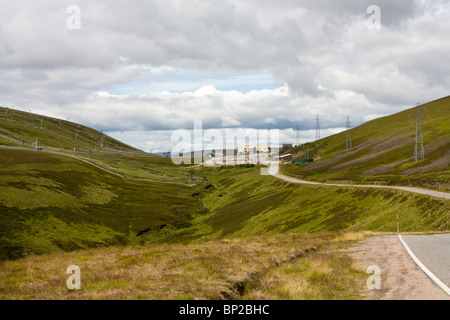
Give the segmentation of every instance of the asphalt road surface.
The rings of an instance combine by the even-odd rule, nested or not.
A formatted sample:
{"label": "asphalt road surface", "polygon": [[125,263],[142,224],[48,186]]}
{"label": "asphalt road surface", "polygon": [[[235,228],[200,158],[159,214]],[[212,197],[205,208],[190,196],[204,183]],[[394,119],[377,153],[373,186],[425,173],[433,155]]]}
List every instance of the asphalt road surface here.
{"label": "asphalt road surface", "polygon": [[448,287],[450,287],[450,234],[436,234],[432,235],[402,235],[403,239],[417,258],[438,278]]}

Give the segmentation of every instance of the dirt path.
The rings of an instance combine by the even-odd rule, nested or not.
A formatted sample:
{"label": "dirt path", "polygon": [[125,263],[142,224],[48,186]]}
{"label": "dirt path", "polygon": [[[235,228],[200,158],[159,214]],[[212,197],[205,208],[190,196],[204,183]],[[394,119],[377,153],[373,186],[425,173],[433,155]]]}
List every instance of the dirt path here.
{"label": "dirt path", "polygon": [[369,289],[365,286],[363,294],[369,300],[450,300],[450,296],[448,295],[440,288],[415,264],[402,245],[396,235],[383,235],[368,238],[352,248],[348,249],[348,254],[353,258],[357,260],[362,268],[366,271],[368,266],[375,265],[379,267],[381,272],[381,285],[380,289]]}

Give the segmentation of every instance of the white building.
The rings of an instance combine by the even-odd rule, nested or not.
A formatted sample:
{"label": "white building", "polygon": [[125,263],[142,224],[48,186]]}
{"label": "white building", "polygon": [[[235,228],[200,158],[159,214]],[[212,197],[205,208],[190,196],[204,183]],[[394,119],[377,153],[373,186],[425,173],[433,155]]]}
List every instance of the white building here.
{"label": "white building", "polygon": [[266,153],[270,152],[270,147],[267,145],[242,145],[237,147],[238,154],[251,154],[262,153]]}

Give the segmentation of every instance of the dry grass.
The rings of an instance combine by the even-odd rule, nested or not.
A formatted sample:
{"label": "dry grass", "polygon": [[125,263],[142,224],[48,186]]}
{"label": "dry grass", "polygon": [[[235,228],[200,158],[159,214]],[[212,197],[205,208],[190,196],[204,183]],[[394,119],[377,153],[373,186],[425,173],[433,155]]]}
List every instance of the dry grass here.
{"label": "dry grass", "polygon": [[366,237],[375,235],[380,234],[386,234],[384,233],[369,231],[348,231],[350,232],[345,232],[340,234],[333,240],[334,242],[351,241],[360,241],[365,239]]}
{"label": "dry grass", "polygon": [[[309,258],[297,258],[306,254],[305,250],[322,246],[335,245],[336,233],[310,234],[276,234],[260,236],[235,237],[199,243],[181,244],[159,244],[140,246],[113,247],[84,250],[67,253],[49,254],[0,263],[0,299],[91,299],[95,300],[112,299],[194,299],[257,298],[298,299],[316,297],[333,297],[333,285],[326,294],[313,292],[325,290],[331,283],[330,275],[334,273],[333,261],[314,254]],[[66,285],[67,277],[66,270],[69,265],[78,265],[81,270],[81,290],[69,290]]]}
{"label": "dry grass", "polygon": [[248,292],[244,298],[251,300],[255,299],[276,300],[312,300],[361,299],[362,297],[357,293],[362,284],[367,277],[363,270],[360,269],[357,264],[343,253],[338,251],[323,253],[315,253],[301,258],[293,262],[271,270],[262,278],[258,287]]}

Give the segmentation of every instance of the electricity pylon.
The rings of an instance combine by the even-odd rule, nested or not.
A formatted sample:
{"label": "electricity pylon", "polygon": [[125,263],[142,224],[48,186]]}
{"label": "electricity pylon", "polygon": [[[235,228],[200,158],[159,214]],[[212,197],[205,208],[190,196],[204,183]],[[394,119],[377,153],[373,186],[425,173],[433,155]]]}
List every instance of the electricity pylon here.
{"label": "electricity pylon", "polygon": [[415,143],[415,149],[414,154],[415,162],[419,161],[418,160],[418,159],[423,160],[424,158],[424,150],[423,139],[421,121],[421,116],[420,105],[418,104],[416,108],[416,116]]}
{"label": "electricity pylon", "polygon": [[347,116],[347,121],[346,126],[347,130],[346,133],[346,150],[350,149],[352,148],[351,131],[351,125],[350,116]]}
{"label": "electricity pylon", "polygon": [[316,140],[319,140],[320,138],[320,122],[319,115],[316,115]]}
{"label": "electricity pylon", "polygon": [[416,111],[415,116],[415,121],[411,121],[411,122],[415,122],[415,133],[414,154],[414,159],[416,163],[419,160],[423,160],[425,157],[422,129],[422,117],[421,108],[419,103],[417,103]]}

